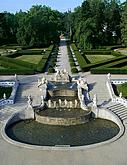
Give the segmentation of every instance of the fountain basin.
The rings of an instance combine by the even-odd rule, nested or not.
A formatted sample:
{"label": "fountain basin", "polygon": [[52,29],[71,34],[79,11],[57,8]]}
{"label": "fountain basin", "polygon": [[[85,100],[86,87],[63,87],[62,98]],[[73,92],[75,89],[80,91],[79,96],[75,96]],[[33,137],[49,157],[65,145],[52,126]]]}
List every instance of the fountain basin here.
{"label": "fountain basin", "polygon": [[51,97],[64,96],[70,97],[68,96],[72,97],[76,97],[77,95],[77,85],[74,81],[73,83],[69,82],[64,83],[60,82],[50,82],[48,85],[48,92]]}
{"label": "fountain basin", "polygon": [[91,112],[89,112],[86,114],[81,116],[75,117],[69,117],[63,118],[65,117],[55,117],[43,116],[36,114],[36,121],[43,124],[56,125],[61,125],[65,126],[74,125],[83,124],[89,122],[89,121],[91,117]]}
{"label": "fountain basin", "polygon": [[25,120],[21,112],[19,113],[14,114],[7,122],[5,126],[3,127],[2,132],[2,137],[8,142],[19,147],[23,147],[32,149],[47,150],[73,150],[86,149],[95,147],[99,146],[103,144],[107,144],[117,140],[118,139],[123,135],[124,131],[124,127],[122,123],[118,117],[110,111],[106,109],[101,109],[99,115],[99,117],[104,119],[96,119],[92,120],[89,122],[84,124],[73,126],[53,126],[40,123],[34,120]]}
{"label": "fountain basin", "polygon": [[70,126],[66,127],[67,126],[54,126],[42,124],[37,122],[33,120],[22,120],[13,124],[9,125],[10,126],[6,128],[6,132],[7,136],[13,140],[17,141],[21,143],[25,143],[29,145],[33,145],[33,147],[37,145],[40,146],[48,146],[52,147],[59,146],[66,146],[75,147],[88,145],[102,142],[110,139],[117,135],[119,132],[119,127],[114,123],[110,121],[101,119],[95,119],[88,123],[74,126]]}
{"label": "fountain basin", "polygon": [[91,111],[87,111],[80,109],[66,109],[62,108],[57,110],[55,109],[48,109],[35,114],[36,121],[43,124],[54,125],[68,126],[72,125],[76,125],[83,124],[89,122],[90,119],[92,115],[92,112]]}

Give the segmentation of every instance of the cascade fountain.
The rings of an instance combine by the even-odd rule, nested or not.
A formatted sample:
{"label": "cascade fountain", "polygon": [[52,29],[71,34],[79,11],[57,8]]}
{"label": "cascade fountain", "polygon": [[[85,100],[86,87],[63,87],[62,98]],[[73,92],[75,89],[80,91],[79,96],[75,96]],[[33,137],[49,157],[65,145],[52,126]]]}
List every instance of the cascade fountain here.
{"label": "cascade fountain", "polygon": [[[33,105],[33,99],[31,95],[28,96],[28,103],[27,107],[24,111],[17,114],[8,121],[4,129],[5,131],[4,135],[8,140],[11,139],[11,142],[19,141],[19,143],[24,143],[29,144],[36,146],[56,146],[60,145],[75,146],[82,146],[102,142],[117,136],[120,130],[119,128],[121,125],[119,120],[110,112],[103,109],[98,108],[97,101],[97,95],[95,94],[93,98],[92,106],[87,105],[84,95],[89,96],[89,90],[87,82],[85,79],[80,77],[76,78],[72,78],[65,70],[61,70],[56,73],[51,81],[46,80],[44,77],[40,80],[38,80],[38,91],[41,92],[41,100],[40,105],[36,106]],[[99,118],[104,118],[109,120],[99,119]],[[91,97],[88,97],[91,102]],[[109,121],[110,117],[113,120]]]}

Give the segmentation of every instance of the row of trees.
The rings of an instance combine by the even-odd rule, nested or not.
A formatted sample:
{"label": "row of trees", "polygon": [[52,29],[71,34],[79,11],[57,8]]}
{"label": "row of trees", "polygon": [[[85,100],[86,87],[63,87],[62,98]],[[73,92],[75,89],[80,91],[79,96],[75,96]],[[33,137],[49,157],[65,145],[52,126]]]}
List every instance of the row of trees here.
{"label": "row of trees", "polygon": [[17,43],[21,45],[28,46],[47,46],[53,42],[57,42],[62,31],[66,33],[70,34],[71,40],[76,42],[80,48],[85,49],[89,49],[109,45],[119,44],[123,43],[127,45],[127,2],[121,4],[119,0],[85,0],[80,7],[75,8],[74,12],[68,11],[70,12],[63,13],[59,12],[48,7],[39,5],[33,6],[29,11],[25,12],[20,11],[15,14],[11,14],[6,12],[0,14],[0,44],[13,43]]}
{"label": "row of trees", "polygon": [[4,12],[0,14],[0,42],[1,44],[6,43],[17,43],[24,46],[38,46],[38,47],[42,46],[46,46],[50,44],[52,43],[50,42],[56,42],[59,40],[59,36],[63,27],[63,22],[62,20],[63,14],[46,6],[36,5],[37,6],[32,6],[32,8],[27,12],[23,12],[21,11],[15,14],[16,15]]}
{"label": "row of trees", "polygon": [[118,0],[86,0],[82,3],[81,7],[77,7],[74,11],[75,12],[70,12],[66,13],[66,17],[65,18],[67,22],[68,20],[68,25],[71,27],[66,26],[67,31],[71,31],[70,33],[72,40],[76,41],[79,45],[81,47],[85,49],[89,49],[105,45],[120,44],[121,40],[121,18],[123,10],[123,7]]}

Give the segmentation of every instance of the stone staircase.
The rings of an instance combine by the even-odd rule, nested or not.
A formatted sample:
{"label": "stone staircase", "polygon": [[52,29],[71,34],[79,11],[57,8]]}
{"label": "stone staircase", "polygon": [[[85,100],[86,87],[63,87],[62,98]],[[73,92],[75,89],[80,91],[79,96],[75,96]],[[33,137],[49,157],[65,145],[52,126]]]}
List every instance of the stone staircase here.
{"label": "stone staircase", "polygon": [[124,105],[117,103],[115,103],[111,105],[106,108],[110,110],[118,116],[125,125],[127,121],[127,107],[124,106]]}
{"label": "stone staircase", "polygon": [[107,88],[106,84],[104,80],[103,81],[102,79],[103,83],[89,84],[89,85],[94,87],[90,87],[94,89],[90,90],[90,92],[89,92],[91,100],[92,100],[95,94],[97,95],[98,104],[99,106],[103,106],[111,101],[108,89]]}
{"label": "stone staircase", "polygon": [[33,99],[33,104],[40,104],[41,100],[41,95],[42,93],[37,86],[37,83],[28,83],[30,84],[26,83],[22,83],[22,85],[21,83],[17,92],[16,101],[16,105],[17,103],[19,104],[26,103],[27,105],[28,96],[31,95]]}

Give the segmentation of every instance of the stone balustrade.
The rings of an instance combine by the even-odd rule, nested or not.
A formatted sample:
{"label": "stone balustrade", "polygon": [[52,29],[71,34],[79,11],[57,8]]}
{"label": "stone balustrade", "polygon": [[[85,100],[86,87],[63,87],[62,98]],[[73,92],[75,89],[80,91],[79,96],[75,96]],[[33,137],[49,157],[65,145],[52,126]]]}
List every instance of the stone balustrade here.
{"label": "stone balustrade", "polygon": [[19,81],[1,81],[0,84],[0,86],[7,87],[12,87],[12,92],[9,98],[7,99],[1,99],[0,102],[0,106],[3,106],[7,104],[14,104],[15,103],[16,93],[19,86]]}
{"label": "stone balustrade", "polygon": [[107,83],[107,87],[110,94],[110,96],[112,100],[112,102],[114,102],[119,103],[127,107],[127,100],[126,99],[122,97],[116,96],[113,89],[112,84],[122,84],[126,82],[127,82],[127,79],[123,80],[125,79],[121,80],[120,79],[112,80],[108,79],[106,85]]}

